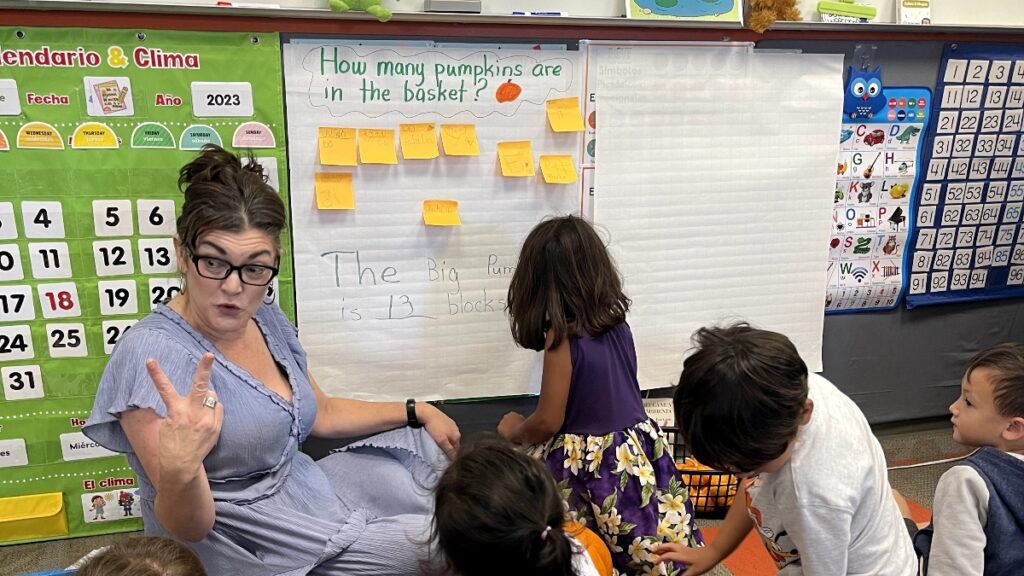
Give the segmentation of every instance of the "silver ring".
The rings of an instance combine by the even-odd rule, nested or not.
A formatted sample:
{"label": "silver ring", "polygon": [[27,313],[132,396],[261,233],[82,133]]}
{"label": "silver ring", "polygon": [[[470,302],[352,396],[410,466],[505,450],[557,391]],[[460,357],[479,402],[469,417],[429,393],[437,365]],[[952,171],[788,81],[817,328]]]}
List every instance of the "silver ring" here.
{"label": "silver ring", "polygon": [[209,408],[214,409],[218,402],[216,398],[212,396],[206,396],[203,401],[203,405]]}

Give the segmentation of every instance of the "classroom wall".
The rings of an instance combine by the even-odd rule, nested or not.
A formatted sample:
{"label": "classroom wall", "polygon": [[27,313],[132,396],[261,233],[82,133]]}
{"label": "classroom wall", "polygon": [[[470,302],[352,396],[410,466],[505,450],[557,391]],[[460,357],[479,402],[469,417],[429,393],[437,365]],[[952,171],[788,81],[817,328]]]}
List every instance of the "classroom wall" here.
{"label": "classroom wall", "polygon": [[[948,416],[948,406],[957,396],[964,363],[977,351],[1004,341],[1024,341],[1024,303],[1017,299],[926,307],[909,310],[903,307],[884,312],[831,315],[825,317],[823,341],[823,374],[856,401],[872,424]],[[858,45],[869,44],[877,47],[874,63],[882,66],[885,85],[934,87],[943,48],[943,42],[897,41],[881,42],[785,40],[759,42],[758,49],[800,50],[811,53],[843,53],[848,65]],[[492,429],[507,410],[532,410],[534,400],[520,398],[510,398],[443,406],[457,420],[467,434]],[[670,396],[670,388],[650,391],[653,396]]]}
{"label": "classroom wall", "polygon": [[[1020,0],[988,0],[976,2],[961,0],[932,0],[932,20],[935,25],[994,26],[1024,26],[1024,12],[1021,8]],[[514,10],[558,10],[567,12],[570,16],[611,18],[624,16],[624,0],[481,0],[481,13],[495,15],[508,15]],[[329,0],[244,0],[243,4],[299,8],[326,8]],[[858,0],[876,7],[878,15],[876,21],[880,23],[895,22],[898,0]],[[418,12],[424,9],[424,0],[382,0],[382,5],[393,11]],[[806,21],[818,21],[817,8],[818,0],[798,0],[797,5]],[[215,0],[142,0],[134,3],[171,4],[213,4]]]}
{"label": "classroom wall", "polygon": [[[872,424],[944,415],[955,394],[964,360],[977,350],[1005,340],[1024,341],[1024,302],[1007,300],[994,302],[949,305],[909,310],[902,308],[890,312],[827,316],[824,327],[824,374],[858,402]],[[933,87],[943,43],[915,41],[872,41],[878,48],[875,62],[883,65],[885,79],[902,86],[913,85]],[[937,23],[942,14],[957,14],[963,23],[1010,25],[1015,19],[1024,20],[1024,11],[1010,9],[1019,0],[993,0],[983,3],[969,3],[946,0],[932,3]],[[530,409],[534,400],[515,398],[446,406],[470,432],[492,427],[504,412],[511,409]],[[795,49],[820,53],[844,53],[849,61],[858,42],[822,42],[802,40],[762,41],[758,48]],[[573,13],[609,16],[621,5],[621,0],[563,0],[558,4]],[[510,8],[541,9],[549,6],[533,0],[485,0],[485,10],[496,14]],[[422,0],[385,0],[393,9],[414,10],[422,8]],[[310,6],[318,5],[320,0],[277,0],[292,3],[308,1]],[[877,0],[883,14],[888,0]],[[801,5],[806,10],[817,3],[803,1]]]}
{"label": "classroom wall", "polygon": [[[883,423],[945,415],[957,394],[964,364],[973,353],[988,346],[1007,341],[1024,341],[1024,304],[1019,299],[926,307],[909,310],[904,306],[887,312],[829,315],[825,319],[823,342],[823,374],[854,399],[872,423]],[[846,64],[851,64],[857,45],[869,44],[877,47],[873,65],[881,65],[883,85],[934,87],[944,44],[940,42],[764,41],[757,44],[759,49],[796,49],[812,53],[844,53]]]}
{"label": "classroom wall", "polygon": [[[932,23],[936,25],[993,26],[1012,26],[1024,23],[1024,13],[1019,0],[994,0],[976,1],[954,0],[932,0]],[[898,0],[858,0],[859,2],[874,6],[877,10],[876,22],[896,22]],[[798,6],[805,20],[818,21],[817,8],[819,0],[798,0]]]}
{"label": "classroom wall", "polygon": [[[854,400],[873,425],[936,417],[948,416],[948,407],[959,393],[960,380],[965,363],[977,351],[1005,341],[1024,341],[1024,302],[1009,300],[929,307],[910,310],[903,308],[881,313],[835,315],[826,317],[823,346],[824,375]],[[536,398],[514,397],[481,401],[441,404],[440,408],[457,422],[465,438],[493,432],[504,413],[515,410],[528,415],[536,406]],[[311,438],[302,448],[317,459],[339,445],[337,441]],[[665,397],[671,395],[671,388],[648,391],[650,396]]]}

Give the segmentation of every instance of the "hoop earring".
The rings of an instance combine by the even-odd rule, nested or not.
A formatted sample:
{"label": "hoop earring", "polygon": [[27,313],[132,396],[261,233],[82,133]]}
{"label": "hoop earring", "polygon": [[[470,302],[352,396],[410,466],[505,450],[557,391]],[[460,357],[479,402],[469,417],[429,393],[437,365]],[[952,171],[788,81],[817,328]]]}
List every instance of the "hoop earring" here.
{"label": "hoop earring", "polygon": [[273,286],[268,286],[267,292],[262,301],[266,304],[273,304],[276,300],[276,294],[274,290]]}

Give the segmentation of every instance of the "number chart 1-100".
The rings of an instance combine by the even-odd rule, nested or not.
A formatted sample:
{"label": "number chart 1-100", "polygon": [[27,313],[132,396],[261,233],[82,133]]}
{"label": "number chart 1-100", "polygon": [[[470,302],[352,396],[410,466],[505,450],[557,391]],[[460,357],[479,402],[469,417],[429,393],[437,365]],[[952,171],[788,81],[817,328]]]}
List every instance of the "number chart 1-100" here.
{"label": "number chart 1-100", "polygon": [[1024,203],[1024,48],[1016,45],[952,44],[945,47],[937,81],[936,100],[926,146],[925,179],[915,200],[913,250],[909,263],[911,271],[907,307],[949,302],[993,299],[1024,295],[1024,238],[1020,233]]}

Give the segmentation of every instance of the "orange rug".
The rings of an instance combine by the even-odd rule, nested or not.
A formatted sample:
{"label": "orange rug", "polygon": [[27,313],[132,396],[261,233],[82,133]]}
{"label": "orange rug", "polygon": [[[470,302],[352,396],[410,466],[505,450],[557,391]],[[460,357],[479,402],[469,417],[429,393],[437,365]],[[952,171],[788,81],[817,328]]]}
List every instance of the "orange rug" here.
{"label": "orange rug", "polygon": [[[723,563],[735,576],[770,576],[776,573],[776,568],[755,531],[751,531],[740,545]],[[917,522],[925,522],[930,520],[931,514],[929,510],[908,499],[913,519]],[[713,541],[718,531],[717,527],[702,528],[703,534],[707,542]]]}

